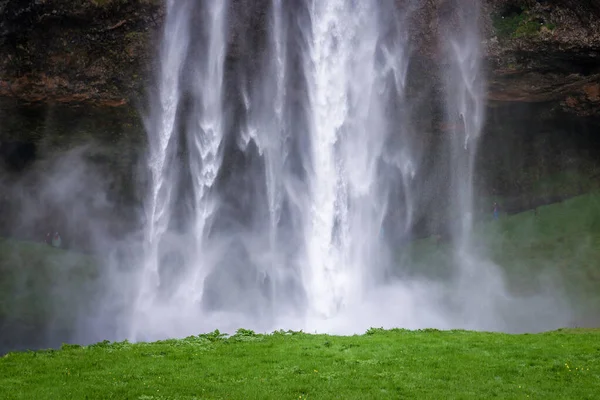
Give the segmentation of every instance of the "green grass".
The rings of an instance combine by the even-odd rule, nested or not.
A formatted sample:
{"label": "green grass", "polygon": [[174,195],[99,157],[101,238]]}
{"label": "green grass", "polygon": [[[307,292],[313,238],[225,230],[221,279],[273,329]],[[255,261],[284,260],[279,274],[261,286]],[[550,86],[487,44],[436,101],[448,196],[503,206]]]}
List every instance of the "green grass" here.
{"label": "green grass", "polygon": [[506,197],[500,196],[479,196],[475,198],[475,213],[479,219],[489,217],[491,213],[493,203],[496,202],[503,207],[515,208],[516,203],[522,206],[526,206],[531,203],[535,204],[542,199],[555,198],[559,197],[568,198],[584,194],[598,192],[600,189],[600,183],[596,177],[600,175],[600,172],[594,168],[584,173],[578,170],[568,169],[552,174],[541,174],[539,170],[535,169],[524,169],[519,178],[519,185],[516,191],[521,194]]}
{"label": "green grass", "polygon": [[[36,243],[12,240],[0,239],[0,326],[3,320],[7,325],[18,326],[32,333],[50,324],[65,331],[72,330],[75,316],[86,312],[86,308],[91,306],[94,293],[94,285],[98,276],[98,270],[93,258],[85,255],[53,248],[43,243]],[[0,335],[0,345],[7,338]],[[79,303],[73,303],[72,298],[80,299]]]}
{"label": "green grass", "polygon": [[0,359],[0,397],[4,399],[111,399],[380,399],[417,398],[421,399],[472,398],[593,399],[600,393],[600,330],[568,330],[529,335],[426,330],[420,331],[370,329],[365,335],[346,337],[277,332],[270,335],[259,335],[243,330],[229,338],[211,334],[153,343],[101,343],[87,347],[64,346],[62,350],[9,354]]}
{"label": "green grass", "polygon": [[[474,230],[475,250],[501,267],[509,283],[509,288],[516,293],[522,294],[538,289],[542,278],[549,279],[559,284],[565,291],[576,312],[575,320],[599,319],[600,301],[600,211],[600,193],[597,192],[572,198],[563,202],[539,207],[537,213],[530,211],[508,216],[504,215],[497,221],[487,221],[477,224]],[[408,274],[420,274],[435,279],[447,278],[453,269],[452,248],[447,243],[436,244],[433,238],[417,241],[400,251],[398,256]]]}
{"label": "green grass", "polygon": [[492,260],[503,267],[514,287],[530,288],[540,276],[551,276],[561,283],[569,295],[574,305],[586,314],[593,313],[597,315],[600,308],[600,240],[600,194],[578,196],[560,203],[538,208],[537,215],[531,211],[505,218],[497,224],[489,224],[480,229],[479,236],[483,238],[480,245],[486,249]]}

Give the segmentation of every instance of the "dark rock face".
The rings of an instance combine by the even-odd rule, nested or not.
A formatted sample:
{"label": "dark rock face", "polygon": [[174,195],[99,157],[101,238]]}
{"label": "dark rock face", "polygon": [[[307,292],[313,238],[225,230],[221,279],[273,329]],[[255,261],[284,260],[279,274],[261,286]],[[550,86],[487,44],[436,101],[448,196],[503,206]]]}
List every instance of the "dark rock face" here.
{"label": "dark rock face", "polygon": [[496,1],[488,0],[488,10],[491,21],[491,28],[487,36],[486,46],[489,71],[489,99],[493,102],[528,102],[532,103],[553,102],[556,110],[583,116],[600,115],[600,22],[600,3],[590,0],[577,1],[565,0],[530,1],[502,0]]}
{"label": "dark rock face", "polygon": [[27,142],[8,142],[0,142],[0,166],[9,171],[19,172],[21,171],[35,161],[37,149],[35,143]]}
{"label": "dark rock face", "polygon": [[83,107],[42,104],[34,106],[11,101],[0,101],[0,210],[0,236],[15,237],[40,241],[48,230],[60,230],[64,246],[86,251],[94,250],[94,231],[101,230],[115,237],[125,235],[135,229],[139,217],[136,211],[141,202],[139,188],[143,178],[142,168],[138,168],[143,159],[144,143],[144,134],[136,115],[132,115],[127,108]]}
{"label": "dark rock face", "polygon": [[162,19],[162,12],[159,2],[147,0],[77,0],[68,1],[54,0],[39,1],[26,0],[0,0],[0,53],[6,55],[0,59],[0,95],[16,98],[30,102],[55,102],[70,103],[85,102],[108,106],[117,106],[126,104],[131,96],[142,91],[144,87],[144,80],[151,65],[153,34]]}
{"label": "dark rock face", "polygon": [[[161,0],[72,0],[68,1],[0,0],[0,52],[7,55],[0,60],[0,96],[14,97],[31,102],[93,103],[110,106],[119,106],[141,97],[151,75],[156,38],[164,17],[164,8]],[[593,0],[485,0],[482,7],[482,29],[484,33],[489,82],[489,100],[493,102],[554,102],[557,109],[584,116],[600,114],[600,3]],[[247,64],[258,61],[268,26],[269,1],[231,0],[229,15],[229,45],[228,64],[232,69],[237,61]],[[413,57],[428,59],[431,66],[440,61],[440,38],[443,20],[453,24],[452,12],[454,0],[429,0],[418,3],[396,0],[410,27],[410,39],[416,52]],[[428,68],[421,73],[435,77],[437,68]]]}
{"label": "dark rock face", "polygon": [[[141,98],[148,86],[154,70],[156,47],[165,12],[162,0],[49,0],[42,1],[27,0],[0,0],[0,53],[8,55],[0,60],[0,96],[13,97],[29,102],[91,103],[104,106],[121,106]],[[240,59],[247,63],[259,60],[257,51],[264,41],[267,27],[267,13],[270,1],[229,0],[229,51],[227,64],[231,67]]]}
{"label": "dark rock face", "polygon": [[[600,115],[600,2],[593,0],[483,0],[480,18],[488,80],[488,98],[491,103],[519,102],[528,103],[553,102],[557,112],[565,112],[580,116]],[[429,0],[421,2],[415,7],[413,2],[397,0],[399,7],[404,7],[409,14],[410,36],[419,57],[427,59],[430,67],[420,69],[433,81],[437,80],[437,71],[434,66],[443,63],[440,39],[444,24],[452,28],[456,23],[453,13],[455,0]]]}

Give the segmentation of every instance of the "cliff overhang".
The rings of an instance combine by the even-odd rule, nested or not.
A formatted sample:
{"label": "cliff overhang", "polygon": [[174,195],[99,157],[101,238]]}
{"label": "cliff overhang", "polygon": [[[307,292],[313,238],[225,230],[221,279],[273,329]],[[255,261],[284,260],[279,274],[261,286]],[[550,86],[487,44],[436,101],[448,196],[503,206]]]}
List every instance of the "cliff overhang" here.
{"label": "cliff overhang", "polygon": [[[143,96],[153,70],[156,41],[164,16],[164,6],[160,0],[71,0],[67,2],[58,0],[0,0],[0,53],[5,54],[0,60],[0,96],[11,97],[27,102],[57,102],[71,104],[93,104],[105,106],[124,106]],[[535,103],[550,102],[556,109],[582,116],[600,115],[600,3],[590,0],[486,0],[482,2],[481,22],[487,81],[487,94],[490,106],[511,102]],[[399,7],[410,7],[410,38],[419,56],[430,60],[429,65],[435,65],[439,51],[440,23],[452,0],[425,0],[415,8],[403,0],[398,0]],[[239,52],[238,38],[242,37],[240,28],[264,32],[265,14],[266,1],[249,4],[243,0],[235,0],[229,5],[251,23],[232,30],[230,53]],[[424,73],[435,76],[436,72],[433,67]]]}

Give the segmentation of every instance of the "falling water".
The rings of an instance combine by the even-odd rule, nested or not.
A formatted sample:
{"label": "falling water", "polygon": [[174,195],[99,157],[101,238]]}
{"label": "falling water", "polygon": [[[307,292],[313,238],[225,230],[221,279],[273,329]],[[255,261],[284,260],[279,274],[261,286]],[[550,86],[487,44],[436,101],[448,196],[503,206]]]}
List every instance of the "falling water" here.
{"label": "falling water", "polygon": [[[188,257],[192,259],[193,270],[188,278],[189,285],[182,285],[186,301],[193,301],[201,295],[198,291],[198,281],[202,282],[206,275],[206,266],[203,262],[202,252],[209,222],[215,207],[210,191],[216,179],[221,163],[220,147],[223,136],[223,88],[224,60],[226,51],[225,30],[226,1],[220,0],[205,2],[198,7],[194,1],[182,1],[170,0],[167,4],[167,16],[163,33],[163,41],[160,51],[160,62],[157,93],[151,108],[150,118],[146,122],[149,140],[150,193],[148,197],[146,224],[146,256],[136,308],[138,319],[149,318],[161,281],[160,274],[161,262],[171,249],[164,250],[164,243],[169,241],[168,231],[176,209],[182,205],[176,199],[180,169],[177,168],[176,157],[181,145],[179,132],[183,131],[187,146],[189,167],[192,172],[193,203],[191,219],[192,237],[187,243]],[[206,40],[200,48],[201,54],[191,43],[194,19],[198,12],[203,16],[202,35]],[[178,119],[183,110],[188,116],[188,120],[183,123]],[[134,337],[138,334],[136,321],[129,336]],[[191,69],[187,63],[188,57],[197,57]],[[192,99],[185,105],[185,95]],[[167,271],[173,274],[181,271]]]}
{"label": "falling water", "polygon": [[170,209],[174,188],[170,183],[170,153],[175,137],[176,118],[180,103],[180,76],[183,66],[183,61],[187,53],[189,42],[189,29],[188,20],[184,17],[189,11],[189,3],[184,3],[176,8],[174,0],[168,2],[167,7],[169,11],[165,22],[162,46],[160,50],[160,58],[161,62],[158,73],[158,85],[155,99],[151,104],[150,118],[145,119],[145,124],[148,135],[150,184],[146,207],[145,234],[146,251],[144,267],[140,279],[139,291],[134,310],[134,315],[129,337],[136,338],[138,319],[143,318],[143,308],[149,297],[153,296],[155,289],[158,284],[159,250],[159,241],[166,231],[170,221]]}
{"label": "falling water", "polygon": [[[304,284],[308,291],[310,308],[327,318],[332,316],[349,302],[361,301],[362,291],[369,287],[371,277],[375,276],[383,249],[380,233],[387,206],[387,186],[390,182],[381,165],[383,152],[390,130],[383,112],[386,86],[391,81],[386,79],[386,74],[392,72],[397,60],[389,48],[380,48],[382,21],[380,17],[381,6],[378,2],[360,3],[343,0],[313,3],[311,13],[312,25],[308,69],[309,81],[311,155],[309,182],[310,206],[307,214],[305,240],[307,247],[307,258]],[[379,58],[384,50],[387,57],[383,62]],[[402,43],[395,51],[402,50]]]}
{"label": "falling water", "polygon": [[[480,27],[480,0],[458,0],[455,7],[456,26],[450,27],[447,33],[447,52],[449,67],[446,77],[446,114],[449,123],[453,128],[449,146],[451,163],[451,211],[454,215],[453,232],[455,243],[455,260],[459,268],[452,302],[457,306],[455,311],[463,328],[492,330],[539,329],[542,325],[551,328],[566,323],[566,304],[551,293],[551,289],[529,297],[520,297],[511,294],[500,266],[491,261],[474,237],[474,176],[476,172],[476,156],[484,122],[485,104],[485,81],[481,64],[482,50]],[[548,314],[549,307],[558,312]]]}
{"label": "falling water", "polygon": [[462,0],[456,10],[459,23],[457,28],[452,29],[448,37],[449,72],[446,76],[447,94],[446,98],[447,116],[453,129],[451,141],[452,165],[452,180],[455,190],[454,209],[460,217],[457,221],[456,231],[462,252],[471,245],[471,237],[473,221],[473,178],[475,171],[475,159],[478,141],[483,127],[485,98],[483,72],[481,66],[481,43],[478,23],[479,19],[479,0]]}
{"label": "falling water", "polygon": [[466,326],[484,326],[489,329],[498,329],[501,324],[495,313],[489,312],[505,293],[504,281],[497,266],[487,261],[474,251],[472,232],[473,228],[473,177],[475,173],[475,159],[478,141],[483,127],[484,111],[484,81],[481,65],[481,47],[478,22],[479,18],[479,1],[463,0],[457,2],[455,11],[459,26],[449,28],[447,47],[447,60],[449,67],[446,76],[446,116],[452,129],[449,147],[451,164],[450,180],[452,186],[451,211],[455,216],[453,220],[453,232],[455,243],[455,259],[459,267],[458,280],[458,291],[464,293],[471,292],[478,300],[475,304],[470,297],[455,299]]}
{"label": "falling water", "polygon": [[224,84],[224,63],[226,51],[225,28],[226,0],[206,2],[203,10],[207,15],[203,20],[207,44],[201,55],[196,54],[199,59],[195,64],[189,84],[192,88],[192,95],[195,102],[190,114],[189,121],[185,134],[188,141],[189,156],[194,198],[193,229],[194,266],[193,277],[186,298],[195,294],[199,299],[202,293],[197,293],[197,288],[207,275],[207,266],[203,261],[204,239],[216,204],[210,196],[210,191],[216,181],[222,160],[221,147],[224,134],[223,90]]}
{"label": "falling water", "polygon": [[[259,330],[296,328],[345,333],[361,331],[371,326],[434,327],[508,328],[496,318],[511,303],[498,268],[473,250],[473,179],[478,138],[482,132],[485,108],[477,0],[454,1],[457,26],[449,25],[440,38],[447,45],[445,75],[447,122],[456,128],[440,148],[440,160],[429,173],[421,167],[422,133],[412,127],[416,117],[407,90],[412,47],[407,30],[411,7],[399,9],[396,1],[312,0],[291,3],[283,0],[266,0],[252,7],[265,7],[261,28],[251,32],[265,32],[265,38],[243,39],[251,33],[234,31],[249,17],[239,12],[240,2],[182,0],[168,2],[156,85],[148,120],[150,180],[147,199],[146,252],[133,312],[130,338],[180,336],[218,328],[227,331],[242,327]],[[448,173],[451,230],[456,240],[456,263],[460,268],[453,282],[435,282],[422,278],[392,279],[400,246],[408,240],[428,193],[439,190],[428,179],[431,174]],[[225,56],[234,40],[237,63]]]}
{"label": "falling water", "polygon": [[262,276],[272,277],[272,283],[270,289],[273,293],[273,297],[277,298],[277,287],[276,283],[281,281],[278,269],[283,260],[279,250],[279,242],[278,237],[285,192],[283,177],[288,150],[287,143],[289,135],[289,130],[285,121],[287,52],[285,39],[287,30],[284,21],[283,0],[273,0],[270,18],[271,34],[269,38],[269,51],[265,66],[267,72],[258,85],[252,88],[252,105],[249,98],[245,96],[244,104],[249,116],[247,131],[247,136],[255,141],[265,161],[264,176],[266,187],[266,199],[268,211],[267,236],[267,253],[262,264]]}

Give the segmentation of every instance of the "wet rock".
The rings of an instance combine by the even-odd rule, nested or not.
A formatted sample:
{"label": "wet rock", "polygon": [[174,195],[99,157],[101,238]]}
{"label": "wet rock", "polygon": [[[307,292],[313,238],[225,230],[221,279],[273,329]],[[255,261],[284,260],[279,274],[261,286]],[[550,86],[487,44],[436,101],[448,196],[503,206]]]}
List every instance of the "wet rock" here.
{"label": "wet rock", "polygon": [[[577,1],[567,0],[486,0],[481,3],[480,25],[488,85],[488,100],[493,107],[495,103],[518,102],[538,103],[543,102],[552,102],[557,112],[566,112],[581,116],[600,115],[600,105],[595,91],[600,82],[600,3],[592,0]],[[408,14],[411,41],[416,49],[413,58],[422,58],[420,72],[432,82],[439,81],[440,65],[444,63],[443,48],[440,38],[444,37],[443,29],[456,29],[458,22],[455,12],[457,4],[455,0],[430,0],[417,3],[398,0],[399,7],[403,7]]]}
{"label": "wet rock", "polygon": [[[163,2],[156,0],[76,0],[66,1],[0,0],[0,52],[7,55],[0,60],[0,96],[14,97],[31,102],[91,103],[113,107],[123,106],[143,96],[154,66],[154,49],[164,16]],[[584,116],[600,114],[600,102],[596,93],[600,79],[600,3],[592,0],[487,0],[482,3],[481,27],[489,78],[488,97],[491,102],[554,102],[557,109]],[[409,36],[414,58],[429,61],[414,61],[425,67],[420,72],[437,80],[442,51],[440,40],[444,29],[453,29],[459,22],[454,12],[456,0],[428,0],[421,2],[397,0],[398,15],[409,28]],[[230,21],[228,65],[234,66],[237,59],[243,59],[245,64],[256,62],[268,30],[269,1],[249,2],[245,0],[232,0],[229,9]]]}
{"label": "wet rock", "polygon": [[25,142],[9,142],[5,141],[0,143],[0,165],[9,171],[21,172],[25,168],[35,161],[37,150],[35,143]]}
{"label": "wet rock", "polygon": [[38,1],[16,0],[0,1],[0,52],[7,56],[0,58],[0,96],[13,97],[29,102],[90,103],[106,106],[122,106],[144,89],[152,58],[152,38],[161,18],[162,9],[159,1],[141,0],[106,0],[102,1],[80,0],[62,1],[56,0]]}
{"label": "wet rock", "polygon": [[489,71],[489,99],[493,102],[553,102],[558,110],[582,116],[600,115],[600,102],[595,92],[600,83],[600,3],[585,0],[578,2],[566,0],[528,1],[488,0],[488,9],[492,22],[486,45],[486,52]]}

